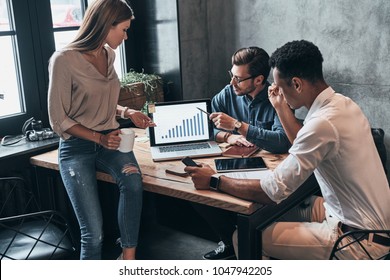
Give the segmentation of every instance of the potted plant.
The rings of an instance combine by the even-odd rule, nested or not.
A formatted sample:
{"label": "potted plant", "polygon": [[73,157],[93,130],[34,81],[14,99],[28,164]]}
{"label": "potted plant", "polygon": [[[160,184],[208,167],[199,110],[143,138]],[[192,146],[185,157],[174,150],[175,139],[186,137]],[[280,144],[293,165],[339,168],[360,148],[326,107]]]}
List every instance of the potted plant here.
{"label": "potted plant", "polygon": [[121,88],[118,105],[125,106],[136,110],[140,110],[146,114],[148,104],[157,102],[164,101],[163,82],[162,78],[156,74],[148,74],[143,72],[137,72],[132,69],[122,77],[121,82]]}

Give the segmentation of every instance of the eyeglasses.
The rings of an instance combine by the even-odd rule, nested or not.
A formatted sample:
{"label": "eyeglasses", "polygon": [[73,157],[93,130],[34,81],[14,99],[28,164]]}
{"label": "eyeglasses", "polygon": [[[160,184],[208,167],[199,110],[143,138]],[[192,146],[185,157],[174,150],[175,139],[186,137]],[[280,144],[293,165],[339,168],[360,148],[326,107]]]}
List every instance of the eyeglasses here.
{"label": "eyeglasses", "polygon": [[238,84],[239,84],[244,81],[254,78],[254,76],[252,76],[245,78],[242,79],[234,75],[233,74],[230,70],[228,72],[231,79],[235,79],[233,80]]}

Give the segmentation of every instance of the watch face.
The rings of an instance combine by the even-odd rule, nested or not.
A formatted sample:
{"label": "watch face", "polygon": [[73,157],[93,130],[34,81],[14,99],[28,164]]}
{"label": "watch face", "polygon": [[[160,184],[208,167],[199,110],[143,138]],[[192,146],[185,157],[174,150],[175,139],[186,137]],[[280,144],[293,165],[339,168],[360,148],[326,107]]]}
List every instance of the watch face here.
{"label": "watch face", "polygon": [[213,175],[210,179],[210,185],[209,187],[214,190],[218,190],[219,181],[219,177],[215,177]]}
{"label": "watch face", "polygon": [[239,129],[241,127],[242,123],[240,121],[236,121],[234,124],[236,129]]}

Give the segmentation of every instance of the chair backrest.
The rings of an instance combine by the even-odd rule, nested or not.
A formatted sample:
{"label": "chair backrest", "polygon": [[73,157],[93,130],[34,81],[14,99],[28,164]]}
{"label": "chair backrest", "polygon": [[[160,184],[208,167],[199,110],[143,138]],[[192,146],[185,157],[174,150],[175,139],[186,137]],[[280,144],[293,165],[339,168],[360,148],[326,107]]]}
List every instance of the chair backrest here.
{"label": "chair backrest", "polygon": [[387,164],[387,153],[386,148],[384,142],[384,137],[385,133],[384,133],[383,129],[379,128],[371,128],[371,132],[374,139],[375,144],[382,162],[385,172],[387,175],[387,170],[386,166]]}
{"label": "chair backrest", "polygon": [[37,202],[33,193],[31,189],[29,189],[24,179],[17,177],[5,177],[0,179],[0,189],[1,193],[0,200],[0,217],[6,217],[26,214],[40,210]]}
{"label": "chair backrest", "polygon": [[377,236],[386,238],[390,241],[390,230],[353,230],[345,233],[338,238],[335,243],[331,252],[329,259],[332,260],[346,259],[350,256],[348,251],[350,251],[353,245],[355,253],[358,251],[361,259],[374,260],[386,260],[390,259],[390,248],[383,254],[378,256],[374,256],[370,251],[369,244],[368,246],[366,240],[371,238],[372,235],[377,235]]}
{"label": "chair backrest", "polygon": [[0,260],[12,259],[74,259],[76,255],[75,243],[66,219],[60,213],[51,210],[45,211],[40,211],[36,200],[32,192],[22,178],[14,177],[9,177],[5,178],[0,178],[0,188],[1,192],[0,201]]}

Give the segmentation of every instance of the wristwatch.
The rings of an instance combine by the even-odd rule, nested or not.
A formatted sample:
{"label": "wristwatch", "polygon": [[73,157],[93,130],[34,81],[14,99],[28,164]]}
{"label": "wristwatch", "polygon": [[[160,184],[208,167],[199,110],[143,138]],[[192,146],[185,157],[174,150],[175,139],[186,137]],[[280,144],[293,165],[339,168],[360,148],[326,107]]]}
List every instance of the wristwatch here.
{"label": "wristwatch", "polygon": [[235,120],[234,124],[234,128],[236,131],[240,129],[242,125],[242,122],[241,122],[237,120]]}
{"label": "wristwatch", "polygon": [[220,177],[222,175],[218,174],[213,174],[210,179],[210,186],[209,184],[210,189],[215,191],[219,191]]}

